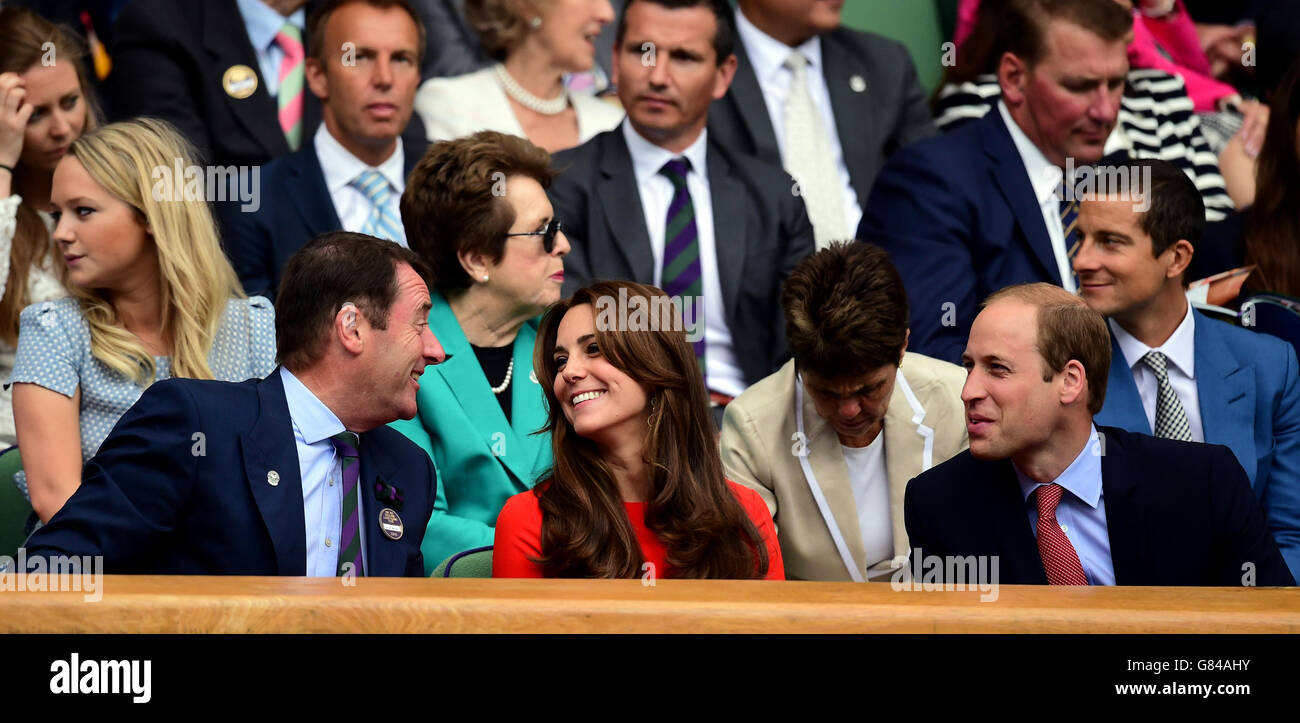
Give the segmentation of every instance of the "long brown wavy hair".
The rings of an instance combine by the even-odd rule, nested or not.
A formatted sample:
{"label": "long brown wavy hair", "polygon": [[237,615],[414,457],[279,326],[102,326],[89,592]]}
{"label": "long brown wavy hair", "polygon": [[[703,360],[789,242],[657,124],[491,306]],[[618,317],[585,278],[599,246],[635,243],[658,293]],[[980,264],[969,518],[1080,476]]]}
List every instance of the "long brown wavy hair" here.
{"label": "long brown wavy hair", "polygon": [[[762,578],[770,565],[764,540],[727,485],[709,410],[708,396],[693,350],[680,323],[673,329],[629,330],[626,323],[602,324],[599,316],[594,335],[602,356],[646,389],[650,411],[642,455],[653,490],[646,506],[645,523],[665,545],[675,578]],[[542,513],[541,559],[537,560],[549,577],[631,578],[640,576],[643,558],[610,467],[595,443],[577,434],[565,415],[552,387],[558,371],[553,356],[559,324],[569,309],[589,303],[595,312],[624,289],[627,299],[641,297],[651,311],[670,298],[661,289],[628,281],[595,282],[552,307],[541,321],[534,353],[534,370],[546,397],[554,459],[552,472],[534,487]]]}
{"label": "long brown wavy hair", "polygon": [[[0,72],[22,73],[41,62],[46,53],[45,42],[53,43],[56,62],[70,61],[76,70],[86,114],[82,133],[92,131],[98,125],[98,113],[89,79],[83,65],[85,50],[76,35],[62,29],[27,8],[7,7],[0,9]],[[29,303],[27,286],[32,266],[43,262],[52,249],[52,242],[47,228],[31,204],[25,201],[18,207],[15,232],[10,254],[10,264],[4,295],[0,302],[0,339],[12,346],[17,344],[20,311]],[[15,170],[11,188],[13,193],[19,193],[26,179],[27,174],[20,162]],[[60,262],[55,265],[59,276],[66,276],[66,265]]]}
{"label": "long brown wavy hair", "polygon": [[1296,60],[1288,70],[1271,98],[1269,120],[1264,144],[1257,160],[1256,200],[1248,215],[1246,241],[1246,263],[1258,266],[1246,283],[1247,289],[1300,296],[1300,151],[1296,140],[1297,124],[1300,119],[1300,60]]}

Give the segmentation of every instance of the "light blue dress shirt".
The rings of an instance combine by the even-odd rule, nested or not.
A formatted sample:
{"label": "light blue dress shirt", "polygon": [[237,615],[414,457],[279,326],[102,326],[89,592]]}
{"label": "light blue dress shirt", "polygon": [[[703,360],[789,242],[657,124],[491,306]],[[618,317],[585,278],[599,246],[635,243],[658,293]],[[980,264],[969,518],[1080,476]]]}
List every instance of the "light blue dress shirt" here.
{"label": "light blue dress shirt", "polygon": [[[1115,581],[1103,497],[1101,454],[1102,450],[1096,427],[1092,426],[1089,441],[1075,459],[1054,482],[1066,490],[1056,510],[1057,521],[1078,554],[1089,585],[1114,585]],[[1044,484],[1030,479],[1012,464],[1019,481],[1033,533],[1037,536],[1038,515],[1036,501],[1029,499],[1033,491]]]}
{"label": "light blue dress shirt", "polygon": [[[343,423],[300,381],[284,367],[279,367],[293,426],[302,484],[307,555],[306,576],[336,577],[342,522],[342,457],[337,454],[330,437],[346,430]],[[365,558],[365,524],[360,524],[363,565]],[[360,495],[358,513],[361,520],[365,520],[364,495]]]}
{"label": "light blue dress shirt", "polygon": [[300,8],[286,17],[274,10],[262,0],[237,0],[238,9],[243,18],[246,31],[257,57],[262,82],[269,95],[274,98],[278,90],[280,66],[285,54],[274,39],[286,22],[292,23],[302,31],[304,46],[306,42],[305,34],[305,8]]}

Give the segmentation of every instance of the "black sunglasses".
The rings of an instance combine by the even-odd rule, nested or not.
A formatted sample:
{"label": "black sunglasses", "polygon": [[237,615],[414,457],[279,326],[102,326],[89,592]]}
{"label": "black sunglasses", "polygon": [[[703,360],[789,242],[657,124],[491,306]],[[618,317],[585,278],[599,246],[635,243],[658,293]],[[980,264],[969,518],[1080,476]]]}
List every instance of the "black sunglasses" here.
{"label": "black sunglasses", "polygon": [[547,225],[545,229],[540,231],[510,233],[506,234],[507,237],[530,236],[542,236],[544,252],[548,254],[553,253],[555,239],[556,235],[561,231],[561,223],[559,219],[553,218]]}

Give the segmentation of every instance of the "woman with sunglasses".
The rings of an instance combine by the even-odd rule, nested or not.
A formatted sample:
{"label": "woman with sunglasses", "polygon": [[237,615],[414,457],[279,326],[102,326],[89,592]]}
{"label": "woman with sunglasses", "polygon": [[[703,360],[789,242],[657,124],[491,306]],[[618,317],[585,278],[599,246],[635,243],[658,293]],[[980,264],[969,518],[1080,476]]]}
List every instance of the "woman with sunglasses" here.
{"label": "woman with sunglasses", "polygon": [[570,248],[545,192],[553,179],[549,154],[523,138],[486,130],[460,139],[435,143],[411,172],[400,206],[408,243],[433,268],[435,279],[428,324],[447,352],[446,362],[428,368],[420,380],[416,418],[392,424],[429,453],[439,473],[436,502],[422,546],[427,573],[452,554],[493,544],[494,523],[506,498],[530,488],[551,463],[550,436],[531,434],[547,423],[543,392],[532,370],[532,350],[540,314],[560,297],[564,275],[562,258]]}

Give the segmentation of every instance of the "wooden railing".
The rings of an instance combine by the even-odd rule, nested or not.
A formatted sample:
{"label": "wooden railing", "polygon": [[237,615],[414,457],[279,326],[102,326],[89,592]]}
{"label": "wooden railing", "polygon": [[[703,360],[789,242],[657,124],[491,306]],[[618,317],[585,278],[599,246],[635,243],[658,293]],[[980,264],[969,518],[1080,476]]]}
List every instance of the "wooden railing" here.
{"label": "wooden railing", "polygon": [[1051,587],[1001,586],[994,601],[981,601],[982,592],[895,591],[887,584],[659,580],[653,587],[639,581],[435,579],[358,579],[352,587],[332,578],[104,576],[98,593],[0,591],[0,633],[282,633],[654,633],[1076,633],[1300,633],[1300,591],[1296,589]]}

